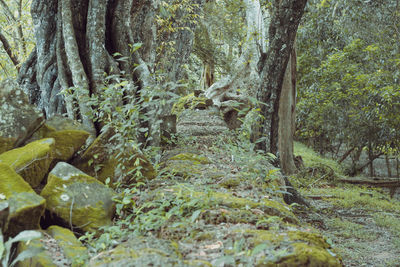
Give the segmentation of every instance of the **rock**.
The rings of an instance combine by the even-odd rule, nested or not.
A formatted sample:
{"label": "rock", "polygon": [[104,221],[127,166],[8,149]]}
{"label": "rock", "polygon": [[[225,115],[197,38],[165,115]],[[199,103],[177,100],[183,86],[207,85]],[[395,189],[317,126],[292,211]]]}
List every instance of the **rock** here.
{"label": "rock", "polygon": [[0,153],[4,152],[18,146],[31,136],[33,132],[37,130],[40,127],[44,120],[43,114],[30,105],[27,97],[14,81],[6,80],[0,84]]}
{"label": "rock", "polygon": [[21,262],[17,266],[23,267],[26,266],[38,266],[42,267],[55,266],[71,266],[73,267],[84,266],[88,258],[88,254],[87,250],[70,230],[57,226],[51,226],[46,231],[42,231],[43,235],[43,238],[39,240],[33,240],[28,243],[20,242],[18,246],[18,254],[30,249],[41,249],[41,252],[31,258]]}
{"label": "rock", "polygon": [[57,115],[47,120],[44,124],[39,130],[35,132],[30,141],[46,138],[54,138],[56,143],[54,157],[55,160],[62,161],[69,161],[77,151],[79,151],[85,143],[87,139],[91,134],[84,128],[84,126],[74,121],[59,115]]}
{"label": "rock", "polygon": [[125,242],[119,245],[111,251],[108,251],[91,260],[89,266],[97,267],[118,266],[167,266],[165,267],[174,266],[197,266],[185,264],[181,257],[177,252],[175,247],[171,243],[170,241],[157,239],[153,237],[149,236],[148,237],[132,236]]}
{"label": "rock", "polygon": [[275,254],[281,252],[279,257],[275,257],[270,255],[261,250],[256,266],[317,266],[338,267],[343,266],[339,258],[328,243],[319,234],[300,231],[289,231],[282,233],[273,231],[259,230],[239,230],[240,235],[245,235],[250,239],[253,244],[253,247],[261,246],[265,246],[264,250],[271,251],[276,251]]}
{"label": "rock", "polygon": [[171,112],[179,117],[184,110],[186,109],[193,110],[197,109],[202,110],[207,109],[207,108],[212,106],[213,104],[212,100],[205,97],[197,96],[193,93],[190,94],[180,98],[173,106]]}
{"label": "rock", "polygon": [[8,227],[5,233],[6,236],[14,236],[24,230],[30,230],[39,229],[40,218],[43,214],[45,209],[45,199],[36,194],[26,181],[19,175],[7,164],[0,163],[0,196],[9,203],[9,214],[7,222]]}
{"label": "rock", "polygon": [[38,186],[45,177],[48,172],[49,167],[53,159],[53,153],[55,142],[54,138],[46,138],[48,139],[43,139],[30,143],[23,147],[14,149],[0,154],[0,162],[7,164],[10,166],[20,175],[34,188]]}
{"label": "rock", "polygon": [[48,181],[40,195],[45,198],[47,202],[47,209],[65,221],[67,224],[72,225],[85,231],[93,231],[102,226],[110,225],[115,211],[115,205],[111,198],[115,195],[112,189],[107,187],[96,179],[84,173],[73,166],[60,161],[50,173],[48,177]]}
{"label": "rock", "polygon": [[180,134],[190,136],[209,136],[211,135],[217,137],[223,133],[229,130],[226,124],[219,114],[219,111],[209,110],[186,110],[181,113],[177,125],[177,133]]}
{"label": "rock", "polygon": [[[134,150],[133,147],[121,153],[113,148],[112,138],[115,134],[111,128],[101,134],[85,152],[82,156],[74,161],[74,165],[79,169],[104,183],[107,178],[110,178],[112,182],[118,181],[120,177],[124,177],[120,182],[124,184],[130,184],[136,182],[132,174],[128,174],[129,172],[138,170],[145,179],[150,180],[156,178],[156,171],[148,159],[142,154]],[[122,174],[118,167],[118,163],[124,161],[123,165],[125,169]]]}

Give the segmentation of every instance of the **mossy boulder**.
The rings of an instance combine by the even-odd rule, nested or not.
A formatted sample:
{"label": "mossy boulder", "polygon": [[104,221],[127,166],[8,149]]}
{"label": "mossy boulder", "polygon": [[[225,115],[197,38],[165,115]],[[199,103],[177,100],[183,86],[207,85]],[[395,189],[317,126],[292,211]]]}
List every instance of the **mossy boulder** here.
{"label": "mossy boulder", "polygon": [[90,262],[90,266],[102,267],[111,266],[191,266],[185,264],[175,246],[170,241],[158,239],[150,236],[146,237],[135,236],[131,236],[128,240],[110,251],[103,253],[98,257],[93,258]]}
{"label": "mossy boulder", "polygon": [[55,144],[55,140],[52,138],[46,138],[48,139],[43,139],[30,143],[23,147],[14,149],[0,154],[0,162],[4,163],[10,166],[20,175],[33,187],[37,187],[45,177],[47,173],[51,163],[53,159],[53,153]]}
{"label": "mossy boulder", "polygon": [[190,191],[181,187],[177,187],[173,190],[180,193],[189,194],[197,198],[203,199],[207,199],[214,205],[221,206],[225,206],[230,208],[242,210],[251,209],[257,209],[261,211],[265,216],[276,216],[281,217],[283,221],[291,223],[298,223],[298,219],[296,217],[287,206],[276,201],[265,199],[261,202],[257,202],[246,198],[235,197],[229,193],[225,193],[213,191],[205,192],[194,191]]}
{"label": "mossy boulder", "polygon": [[62,161],[68,161],[72,158],[74,154],[82,148],[89,136],[93,136],[96,134],[91,132],[81,124],[75,121],[60,115],[56,115],[46,120],[44,124],[34,133],[32,137],[29,141],[31,142],[37,140],[45,138],[54,138],[56,143],[54,157],[55,160]]}
{"label": "mossy boulder", "polygon": [[205,97],[198,96],[196,97],[194,93],[190,94],[180,98],[173,106],[172,109],[172,114],[174,114],[178,116],[186,109],[205,109],[208,107],[213,105],[213,104],[212,100]]}
{"label": "mossy boulder", "polygon": [[39,229],[40,218],[43,214],[45,209],[45,199],[36,194],[26,181],[19,175],[7,164],[0,163],[0,192],[1,200],[8,202],[9,208],[9,213],[7,223],[8,227],[5,233],[6,236],[14,236],[24,230],[30,230]]}
{"label": "mossy boulder", "polygon": [[[335,254],[330,246],[321,235],[315,233],[300,231],[296,231],[278,232],[262,230],[251,230],[248,229],[235,231],[252,241],[253,247],[264,247],[270,252],[264,255],[260,254],[258,258],[256,266],[285,266],[289,267],[302,266],[327,266],[337,267],[342,266],[340,258]],[[264,252],[261,248],[259,252]]]}
{"label": "mossy boulder", "polygon": [[94,231],[102,226],[110,225],[113,216],[115,212],[115,203],[111,200],[115,194],[112,189],[107,187],[96,179],[84,173],[73,166],[60,161],[50,173],[48,177],[48,182],[42,191],[41,196],[45,198],[47,202],[47,209],[51,212],[55,214],[69,224],[71,223],[76,227],[86,231]]}
{"label": "mossy boulder", "polygon": [[34,131],[38,129],[44,120],[43,114],[33,107],[29,102],[28,98],[20,88],[16,82],[11,80],[5,80],[0,83],[0,154],[22,144]]}
{"label": "mossy boulder", "polygon": [[[75,166],[84,172],[94,177],[103,182],[109,177],[113,183],[114,182],[118,181],[124,184],[130,184],[135,182],[137,177],[141,177],[148,180],[154,179],[157,174],[151,162],[142,154],[137,151],[132,147],[122,152],[114,150],[115,144],[111,141],[113,136],[115,135],[115,131],[109,128],[109,129],[100,135],[84,153],[81,157],[74,162]],[[123,169],[119,168],[120,162]],[[123,181],[119,180],[123,176]]]}
{"label": "mossy boulder", "polygon": [[39,240],[33,240],[28,243],[20,242],[18,246],[18,253],[21,253],[29,249],[39,249],[42,251],[30,259],[20,262],[18,266],[38,266],[42,267],[53,266],[71,266],[73,267],[84,266],[88,259],[88,251],[69,229],[64,228],[57,226],[51,226],[46,231],[42,231],[43,235],[43,238]]}
{"label": "mossy boulder", "polygon": [[164,166],[163,170],[169,173],[174,176],[182,177],[183,179],[187,179],[193,176],[200,174],[204,165],[210,164],[212,162],[205,156],[201,155],[190,152],[183,152],[175,153],[166,157],[163,164]]}

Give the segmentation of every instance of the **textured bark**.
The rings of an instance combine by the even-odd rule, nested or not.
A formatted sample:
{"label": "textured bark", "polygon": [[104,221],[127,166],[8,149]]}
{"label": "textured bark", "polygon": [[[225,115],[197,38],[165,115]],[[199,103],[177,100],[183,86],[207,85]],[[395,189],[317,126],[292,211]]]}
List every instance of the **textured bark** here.
{"label": "textured bark", "polygon": [[254,88],[257,88],[259,83],[260,78],[257,69],[257,65],[259,61],[261,54],[264,53],[265,43],[263,16],[261,9],[260,2],[257,0],[245,0],[247,29],[246,36],[246,43],[242,46],[246,48],[236,62],[231,75],[224,77],[215,83],[206,90],[205,95],[213,100],[215,104],[219,106],[224,99],[236,98],[236,90],[239,89],[243,92],[247,91],[250,96],[255,93]]}
{"label": "textured bark", "polygon": [[264,137],[262,142],[257,143],[257,149],[275,154],[278,152],[278,132],[279,118],[278,114],[280,97],[284,75],[293,46],[298,26],[302,17],[307,0],[273,0],[273,5],[272,16],[269,28],[269,46],[266,53],[262,58],[260,65],[261,85],[257,93],[257,98],[261,103],[261,114],[263,118],[260,123],[260,134]]}
{"label": "textured bark", "polygon": [[287,66],[285,74],[281,93],[279,109],[279,155],[281,168],[282,172],[286,175],[290,175],[296,173],[296,167],[294,161],[294,156],[293,151],[294,147],[293,138],[295,127],[294,123],[295,119],[296,90],[295,74],[296,72],[296,54],[294,49],[290,57],[289,62]]}
{"label": "textured bark", "polygon": [[[156,18],[159,1],[145,0],[111,0],[107,1],[95,0],[51,0],[47,1],[33,0],[31,9],[33,20],[37,45],[28,61],[24,63],[19,74],[18,80],[20,84],[28,94],[31,102],[37,105],[49,117],[55,114],[67,114],[69,118],[80,119],[93,130],[95,129],[91,116],[93,107],[88,105],[88,98],[94,95],[99,95],[105,83],[105,76],[113,76],[111,83],[118,83],[121,78],[127,79],[137,102],[141,97],[142,91],[156,87],[158,82],[154,78],[156,57],[157,37]],[[184,35],[186,41],[182,43],[175,41],[183,46],[180,51],[181,55],[177,56],[172,65],[180,73],[180,64],[186,60],[187,51],[191,51],[191,47],[186,47],[190,38]],[[132,53],[132,44],[142,43],[140,49]],[[124,104],[124,98],[119,99],[113,99],[114,103]],[[147,127],[149,122],[142,121],[142,127]],[[102,125],[96,127],[97,133]],[[75,94],[71,94],[73,90],[77,90]],[[114,56],[117,52],[121,56]],[[148,111],[144,107],[143,112]]]}

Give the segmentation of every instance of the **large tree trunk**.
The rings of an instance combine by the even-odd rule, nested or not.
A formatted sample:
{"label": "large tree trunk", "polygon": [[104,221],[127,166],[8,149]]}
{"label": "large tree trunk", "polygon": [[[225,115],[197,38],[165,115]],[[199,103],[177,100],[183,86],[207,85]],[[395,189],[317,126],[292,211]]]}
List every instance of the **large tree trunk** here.
{"label": "large tree trunk", "polygon": [[246,41],[244,45],[245,49],[236,62],[231,75],[224,77],[215,83],[206,90],[205,95],[213,100],[215,104],[219,106],[224,99],[233,99],[237,98],[236,90],[240,88],[241,92],[246,92],[250,95],[255,93],[254,88],[257,88],[259,81],[259,75],[257,69],[257,64],[260,58],[261,54],[265,52],[265,42],[264,19],[259,0],[244,0],[246,11],[246,20],[247,24]]}
{"label": "large tree trunk", "polygon": [[307,0],[275,0],[271,2],[273,7],[272,16],[269,28],[269,46],[267,52],[262,58],[260,64],[261,84],[257,94],[257,98],[261,103],[261,112],[262,118],[259,131],[262,136],[262,141],[257,144],[257,149],[275,154],[278,152],[278,132],[279,118],[278,114],[281,91],[285,72],[293,46],[298,26],[302,17]]}
{"label": "large tree trunk", "polygon": [[279,155],[281,168],[282,172],[286,175],[290,175],[296,173],[296,167],[294,161],[294,154],[293,152],[294,148],[293,137],[295,129],[295,116],[296,94],[296,54],[295,49],[293,49],[286,70],[283,83],[280,101],[279,110]]}
{"label": "large tree trunk", "polygon": [[[129,85],[137,89],[131,90],[138,102],[140,98],[141,91],[155,87],[157,82],[153,74],[159,70],[155,69],[156,62],[157,32],[156,18],[159,1],[145,0],[112,0],[108,1],[94,0],[51,0],[47,1],[33,0],[31,9],[35,30],[36,46],[30,58],[22,66],[18,79],[19,83],[29,95],[30,101],[42,109],[48,117],[53,115],[67,113],[72,119],[81,119],[86,126],[95,132],[94,120],[96,115],[92,109],[97,108],[88,104],[89,98],[100,94],[105,83],[105,76],[110,75],[114,77],[111,82],[118,83],[123,78],[129,80]],[[174,31],[174,35],[166,37],[163,41],[175,41],[176,46],[173,51],[180,54],[172,58],[162,71],[167,71],[171,82],[181,77],[180,66],[185,63],[190,52],[193,35],[190,30],[195,24],[190,24],[182,30]],[[133,51],[131,46],[138,43],[142,43],[140,49]],[[113,99],[114,103],[123,104],[125,99]],[[158,60],[163,60],[163,55],[159,55]],[[200,8],[203,0],[198,0]],[[119,54],[119,60],[114,54]],[[101,125],[97,125],[97,132]]]}

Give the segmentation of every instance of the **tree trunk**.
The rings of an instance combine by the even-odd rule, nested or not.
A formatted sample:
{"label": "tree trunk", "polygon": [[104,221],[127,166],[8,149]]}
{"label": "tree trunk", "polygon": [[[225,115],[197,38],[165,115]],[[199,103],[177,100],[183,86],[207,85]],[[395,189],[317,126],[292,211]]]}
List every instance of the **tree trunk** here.
{"label": "tree trunk", "polygon": [[[161,70],[155,69],[156,59],[163,60],[163,55],[157,57],[157,31],[156,18],[159,1],[143,0],[122,0],[118,1],[84,0],[51,0],[47,1],[33,0],[31,10],[35,31],[36,46],[30,58],[23,64],[18,79],[21,86],[30,97],[30,101],[43,110],[47,117],[57,114],[67,113],[72,119],[81,119],[88,128],[94,131],[93,116],[99,116],[91,110],[95,107],[88,104],[89,98],[100,94],[105,83],[105,76],[113,75],[112,83],[119,83],[121,78],[128,80],[128,86],[133,86],[137,90],[132,90],[135,100],[139,101],[142,90],[153,88],[157,86],[153,73]],[[174,41],[176,45],[174,51],[180,55],[172,58],[169,63],[172,67],[162,71],[169,71],[172,81],[181,77],[180,65],[185,63],[191,50],[192,35],[189,33],[194,24],[179,30],[175,31],[173,36],[168,37],[166,41]],[[111,100],[116,106],[124,103],[122,98]],[[133,52],[132,45],[141,43],[141,48]],[[197,0],[197,7],[201,7],[203,0]],[[184,11],[179,14],[185,17]]]}
{"label": "tree trunk", "polygon": [[260,107],[262,118],[260,125],[260,133],[263,137],[262,141],[257,144],[257,149],[276,154],[278,149],[278,132],[279,118],[278,114],[281,91],[285,72],[293,46],[298,26],[302,17],[307,0],[275,0],[271,2],[273,7],[272,16],[269,28],[269,46],[267,52],[262,58],[260,64],[261,85],[258,90],[257,95],[257,99],[261,102]]}
{"label": "tree trunk", "polygon": [[385,160],[387,168],[388,177],[392,177],[391,167],[390,164],[390,160],[388,155],[385,155]]}
{"label": "tree trunk", "polygon": [[296,167],[294,162],[293,145],[293,137],[295,129],[295,116],[296,94],[296,80],[295,76],[296,72],[296,54],[295,49],[293,49],[286,70],[284,78],[280,100],[279,111],[279,155],[281,168],[282,172],[286,175],[290,175],[296,173]]}
{"label": "tree trunk", "polygon": [[257,64],[261,55],[265,50],[265,44],[263,15],[259,0],[244,0],[246,11],[246,17],[247,27],[246,38],[245,49],[236,62],[231,75],[224,77],[215,83],[206,90],[205,95],[213,100],[215,104],[219,106],[222,101],[226,98],[235,98],[237,89],[240,89],[242,93],[247,91],[250,95],[253,93],[259,82],[259,75],[257,71]]}

